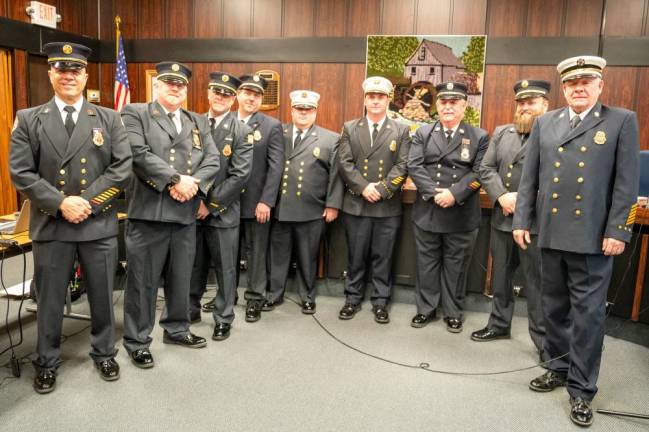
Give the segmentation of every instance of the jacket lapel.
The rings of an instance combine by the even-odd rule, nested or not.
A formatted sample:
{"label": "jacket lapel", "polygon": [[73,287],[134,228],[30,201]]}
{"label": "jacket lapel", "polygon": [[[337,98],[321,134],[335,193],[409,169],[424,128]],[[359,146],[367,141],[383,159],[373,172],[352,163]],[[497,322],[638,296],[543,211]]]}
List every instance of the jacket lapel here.
{"label": "jacket lapel", "polygon": [[[318,140],[318,138],[315,126],[310,127],[304,134],[304,136],[298,147],[292,150],[289,159],[291,159],[299,155],[305,151],[314,143]],[[291,137],[293,132],[291,130]]]}
{"label": "jacket lapel", "polygon": [[[465,137],[465,132],[464,128],[465,124],[461,122],[458,127],[453,136],[450,143],[445,145],[446,148],[441,152],[440,159],[453,152],[458,147],[459,147],[462,141]],[[443,129],[444,128],[440,127],[440,131],[442,135],[445,143],[446,141],[446,137],[445,139]]]}
{"label": "jacket lapel", "polygon": [[172,139],[177,135],[176,130],[171,120],[167,116],[162,108],[157,101],[150,104],[149,105],[150,114],[155,120],[162,129],[167,132]]}
{"label": "jacket lapel", "polygon": [[[521,136],[514,130],[512,133],[511,129],[507,132],[508,136],[507,139],[514,155],[511,163],[514,164],[518,162],[525,154],[528,140],[529,142],[529,136],[523,143]],[[518,150],[516,145],[518,144]]]}
{"label": "jacket lapel", "polygon": [[42,108],[38,115],[44,132],[51,144],[55,152],[61,157],[65,154],[69,139],[69,138],[59,111],[53,99]]}
{"label": "jacket lapel", "polygon": [[432,151],[440,158],[439,155],[442,155],[446,146],[447,146],[446,140],[444,136],[443,129],[440,123],[437,123],[431,131],[429,138],[432,142],[433,147]]}
{"label": "jacket lapel", "polygon": [[[386,145],[394,136],[392,132],[394,129],[393,121],[387,118],[380,130],[374,143],[371,147],[371,149],[367,156],[369,156],[375,152],[380,148]],[[368,131],[369,134],[369,128]]]}
{"label": "jacket lapel", "polygon": [[195,127],[195,125],[190,116],[185,110],[181,109],[180,111],[182,128],[180,133],[178,134],[173,141],[175,145],[176,144],[181,142],[187,138]]}
{"label": "jacket lapel", "polygon": [[227,115],[215,129],[211,131],[211,134],[214,142],[220,152],[222,151],[225,145],[225,138],[230,132],[232,128],[232,118]]}
{"label": "jacket lapel", "polygon": [[371,150],[371,138],[370,136],[366,118],[361,118],[357,124],[355,128],[354,134],[356,135],[361,147],[362,155],[358,155],[362,158],[366,158],[369,154]]}
{"label": "jacket lapel", "polygon": [[284,149],[287,159],[290,159],[292,152],[292,142],[293,130],[293,126],[291,123],[290,125],[286,125],[283,129],[284,135]]}
{"label": "jacket lapel", "polygon": [[85,99],[77,119],[77,121],[72,136],[71,136],[65,153],[62,162],[62,166],[66,165],[72,158],[88,141],[92,136],[92,125],[96,123],[96,118],[97,114],[95,108],[91,106]]}
{"label": "jacket lapel", "polygon": [[[603,121],[600,114],[601,108],[601,103],[598,102],[590,111],[586,117],[576,128],[569,130],[567,134],[562,136],[559,146],[562,146],[576,137],[595,127],[598,124]],[[566,113],[565,117],[570,117],[566,108]],[[569,120],[564,119],[568,124],[568,130],[569,128]]]}

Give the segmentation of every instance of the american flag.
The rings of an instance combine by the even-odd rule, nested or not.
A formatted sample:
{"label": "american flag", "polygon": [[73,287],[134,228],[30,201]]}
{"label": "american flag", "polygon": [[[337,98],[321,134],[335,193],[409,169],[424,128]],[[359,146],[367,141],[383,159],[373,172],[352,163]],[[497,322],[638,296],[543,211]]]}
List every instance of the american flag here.
{"label": "american flag", "polygon": [[130,103],[130,96],[129,83],[127,73],[127,69],[124,50],[123,40],[118,30],[116,70],[116,75],[114,89],[114,109],[119,112],[126,104]]}

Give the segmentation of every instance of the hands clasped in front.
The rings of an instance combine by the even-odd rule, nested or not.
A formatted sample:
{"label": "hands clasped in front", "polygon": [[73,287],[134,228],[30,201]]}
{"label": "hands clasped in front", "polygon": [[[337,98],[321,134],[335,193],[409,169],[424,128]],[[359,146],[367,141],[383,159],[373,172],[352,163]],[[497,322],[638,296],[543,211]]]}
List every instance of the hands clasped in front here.
{"label": "hands clasped in front", "polygon": [[174,185],[169,188],[169,192],[172,198],[182,203],[190,200],[197,194],[198,190],[198,185],[200,182],[200,180],[193,177],[185,175],[181,175],[178,183]]}
{"label": "hands clasped in front", "polygon": [[90,202],[79,196],[68,196],[64,198],[59,207],[62,215],[67,221],[74,224],[78,224],[86,220],[92,214]]}

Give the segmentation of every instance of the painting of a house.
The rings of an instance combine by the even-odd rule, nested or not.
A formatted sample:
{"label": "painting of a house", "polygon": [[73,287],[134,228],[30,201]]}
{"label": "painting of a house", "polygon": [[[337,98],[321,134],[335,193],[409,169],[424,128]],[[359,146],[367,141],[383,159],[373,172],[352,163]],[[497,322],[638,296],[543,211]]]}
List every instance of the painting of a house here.
{"label": "painting of a house", "polygon": [[404,70],[404,77],[409,79],[413,82],[426,81],[436,85],[442,82],[451,81],[453,76],[459,72],[463,72],[465,68],[461,61],[457,58],[450,47],[441,43],[424,39],[406,62]]}

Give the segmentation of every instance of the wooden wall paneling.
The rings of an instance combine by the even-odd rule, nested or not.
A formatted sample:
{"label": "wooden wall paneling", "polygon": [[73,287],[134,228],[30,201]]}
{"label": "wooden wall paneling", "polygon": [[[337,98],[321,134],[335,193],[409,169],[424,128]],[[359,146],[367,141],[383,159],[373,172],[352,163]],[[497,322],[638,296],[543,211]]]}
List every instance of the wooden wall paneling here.
{"label": "wooden wall paneling", "polygon": [[283,21],[282,36],[287,37],[304,37],[313,36],[314,32],[314,18],[315,0],[284,0],[283,13]]}
{"label": "wooden wall paneling", "polygon": [[486,22],[487,0],[453,0],[453,14],[452,19],[451,34],[466,35],[477,35],[486,34]]}
{"label": "wooden wall paneling", "polygon": [[[100,90],[101,105],[110,108],[114,108],[114,79],[115,63],[102,63],[100,66],[101,75]],[[131,82],[135,77],[131,75],[130,69],[128,72],[129,76],[129,85],[131,88]],[[131,102],[135,102],[132,91],[131,93]]]}
{"label": "wooden wall paneling", "polygon": [[417,5],[415,28],[415,34],[422,35],[432,35],[449,34],[451,26],[451,6],[452,0],[418,0]]}
{"label": "wooden wall paneling", "polygon": [[312,82],[311,89],[317,92],[321,95],[320,106],[317,123],[321,126],[339,133],[343,123],[344,108],[346,101],[344,90],[340,79],[332,79],[332,77],[344,78],[345,68],[344,64],[314,64],[312,72]]}
{"label": "wooden wall paneling", "polygon": [[251,0],[223,0],[223,36],[227,38],[246,37],[251,37]]}
{"label": "wooden wall paneling", "polygon": [[[525,33],[528,4],[528,0],[489,0],[488,16],[486,18],[487,25],[486,26],[489,37],[516,37],[523,36]],[[454,15],[460,12],[454,11]]]}
{"label": "wooden wall paneling", "polygon": [[253,17],[252,24],[252,37],[282,37],[282,19],[283,15],[282,8],[282,0],[253,0],[252,13]]}
{"label": "wooden wall paneling", "polygon": [[338,37],[345,36],[347,25],[348,0],[318,0],[315,5],[315,26],[314,35],[321,37]]}
{"label": "wooden wall paneling", "polygon": [[[101,0],[99,3],[99,19],[100,25],[99,32],[99,39],[104,40],[112,40],[115,38],[114,27],[115,7],[114,0]],[[121,24],[122,31],[124,31],[124,23]],[[123,34],[124,39],[129,37],[125,34]]]}
{"label": "wooden wall paneling", "polygon": [[284,76],[282,74],[282,65],[279,63],[251,63],[252,72],[256,72],[262,70],[271,70],[280,73],[280,109],[264,111],[266,115],[272,116],[279,119],[283,121],[280,116],[281,105],[288,103],[288,102],[282,100],[281,94],[283,90],[282,88],[284,80]]}
{"label": "wooden wall paneling", "polygon": [[[88,74],[88,79],[86,85],[86,89],[100,89],[99,66],[99,64],[94,62],[89,62],[86,69]],[[83,97],[87,97],[87,93],[84,89]]]}
{"label": "wooden wall paneling", "polygon": [[14,103],[15,111],[29,107],[29,99],[28,60],[28,56],[26,51],[22,50],[13,50],[13,68],[14,90]]}
{"label": "wooden wall paneling", "polygon": [[562,35],[563,22],[565,17],[566,0],[529,0],[527,9],[526,28],[525,35],[528,37],[557,37]]}
{"label": "wooden wall paneling", "polygon": [[383,0],[381,15],[381,34],[392,35],[406,35],[415,34],[415,24],[416,4],[415,0]]}
{"label": "wooden wall paneling", "polygon": [[0,0],[0,16],[3,17],[8,17],[8,10],[7,1],[5,0]]}
{"label": "wooden wall paneling", "polygon": [[515,106],[514,99],[512,95],[512,85],[519,79],[520,73],[520,67],[511,65],[487,65],[485,75],[485,82],[489,84],[485,86],[483,98],[481,121],[481,127],[491,134],[496,126],[511,122]]}
{"label": "wooden wall paneling", "polygon": [[137,5],[137,38],[142,39],[159,39],[164,38],[166,33],[165,24],[164,10],[162,6],[164,3],[159,0],[138,0]]}
{"label": "wooden wall paneling", "polygon": [[167,0],[159,3],[164,13],[163,25],[166,30],[165,37],[169,39],[188,38],[194,38],[194,5],[193,0]]}
{"label": "wooden wall paneling", "polygon": [[602,12],[603,4],[604,0],[566,0],[566,12],[564,20],[564,36],[571,37],[575,37],[598,36],[600,32]]}
{"label": "wooden wall paneling", "polygon": [[366,77],[365,64],[345,64],[345,76],[343,93],[344,97],[343,101],[344,105],[343,110],[343,121],[348,121],[362,116],[364,107],[363,101],[364,99],[363,91],[361,85]]}
{"label": "wooden wall paneling", "polygon": [[607,36],[641,36],[643,28],[643,21],[646,4],[646,0],[606,0],[606,17],[604,33]]}
{"label": "wooden wall paneling", "polygon": [[312,89],[312,80],[313,68],[312,64],[283,63],[281,69],[281,81],[280,85],[281,103],[279,111],[279,118],[283,123],[291,121],[290,92],[297,89]]}
{"label": "wooden wall paneling", "polygon": [[649,88],[649,67],[645,67],[641,68],[638,68],[638,84],[636,88],[636,110],[639,124],[641,125],[640,130],[640,146],[641,150],[649,150],[649,98],[644,96],[644,89]]}
{"label": "wooden wall paneling", "polygon": [[98,39],[100,38],[99,31],[99,14],[98,3],[102,3],[95,0],[84,0],[84,9],[82,17],[81,28],[81,34],[93,38]]}
{"label": "wooden wall paneling", "polygon": [[621,107],[635,111],[637,77],[638,73],[638,68],[634,67],[607,67],[604,72],[604,88],[601,97],[602,102],[609,105]]}
{"label": "wooden wall paneling", "polygon": [[62,21],[57,24],[58,29],[64,31],[77,34],[82,34],[82,21],[86,19],[85,14],[85,1],[67,0],[58,0],[56,7],[57,7],[57,13],[61,15]]}
{"label": "wooden wall paneling", "polygon": [[194,38],[218,38],[223,36],[223,0],[194,0],[194,19],[192,24],[194,28]]}
{"label": "wooden wall paneling", "polygon": [[347,36],[360,36],[365,37],[366,35],[379,34],[381,25],[381,0],[351,0],[348,7]]}
{"label": "wooden wall paneling", "polygon": [[146,82],[145,78],[146,70],[155,69],[155,63],[139,63],[135,64],[129,64],[127,65],[131,95],[131,102],[147,102],[146,97]]}

